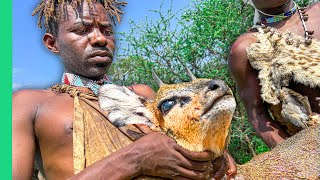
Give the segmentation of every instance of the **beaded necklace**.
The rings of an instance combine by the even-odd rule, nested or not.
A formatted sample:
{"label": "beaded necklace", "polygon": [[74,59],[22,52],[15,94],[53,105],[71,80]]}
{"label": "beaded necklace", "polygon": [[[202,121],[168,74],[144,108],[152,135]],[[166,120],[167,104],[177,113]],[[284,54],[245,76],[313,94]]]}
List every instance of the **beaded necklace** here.
{"label": "beaded necklace", "polygon": [[107,75],[104,75],[104,77],[98,81],[93,80],[77,75],[71,73],[67,73],[65,72],[62,77],[62,83],[65,84],[69,85],[82,87],[86,87],[93,91],[94,95],[98,95],[98,91],[101,85],[106,84],[112,84],[112,82],[108,79]]}
{"label": "beaded necklace", "polygon": [[305,43],[306,45],[310,45],[312,42],[312,34],[315,32],[313,31],[308,31],[307,27],[305,23],[306,20],[307,22],[308,18],[308,14],[306,14],[306,8],[300,8],[298,5],[297,9],[298,9],[299,16],[303,26],[305,33]]}
{"label": "beaded necklace", "polygon": [[297,4],[293,1],[294,5],[289,11],[276,15],[274,15],[268,14],[258,9],[256,10],[260,13],[266,16],[268,17],[261,17],[260,19],[261,23],[265,24],[269,23],[273,23],[281,21],[291,16],[296,12],[297,8]]}
{"label": "beaded necklace", "polygon": [[[260,18],[261,21],[256,24],[260,24],[262,27],[266,27],[266,25],[264,24],[270,23],[277,22],[282,20],[289,17],[293,15],[295,11],[298,11],[299,15],[301,21],[303,26],[305,39],[305,43],[306,45],[310,45],[312,42],[312,36],[314,32],[315,31],[309,31],[307,28],[305,21],[309,20],[308,19],[308,14],[306,14],[306,9],[304,6],[303,8],[299,7],[293,0],[294,6],[295,7],[291,8],[288,12],[283,13],[279,15],[271,15],[263,12],[257,9],[260,13],[270,17],[266,17],[265,19],[271,18],[271,19],[263,21],[263,18]],[[279,20],[279,18],[273,18],[276,17],[283,17],[281,18],[283,19]],[[287,13],[288,17],[283,15]],[[277,21],[273,21],[272,19],[277,19]]]}

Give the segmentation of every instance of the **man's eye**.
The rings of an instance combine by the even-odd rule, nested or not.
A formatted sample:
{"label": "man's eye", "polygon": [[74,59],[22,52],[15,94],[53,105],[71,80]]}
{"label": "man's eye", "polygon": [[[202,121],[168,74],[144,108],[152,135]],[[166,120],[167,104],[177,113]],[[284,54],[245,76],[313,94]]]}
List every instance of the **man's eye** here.
{"label": "man's eye", "polygon": [[74,32],[77,34],[81,34],[79,35],[86,34],[91,30],[88,28],[81,28],[79,29],[78,29]]}
{"label": "man's eye", "polygon": [[111,30],[104,30],[104,32],[103,33],[108,36],[113,35],[113,31]]}
{"label": "man's eye", "polygon": [[175,104],[175,101],[171,99],[172,100],[167,100],[163,102],[160,106],[160,109],[163,114],[167,114],[170,110]]}

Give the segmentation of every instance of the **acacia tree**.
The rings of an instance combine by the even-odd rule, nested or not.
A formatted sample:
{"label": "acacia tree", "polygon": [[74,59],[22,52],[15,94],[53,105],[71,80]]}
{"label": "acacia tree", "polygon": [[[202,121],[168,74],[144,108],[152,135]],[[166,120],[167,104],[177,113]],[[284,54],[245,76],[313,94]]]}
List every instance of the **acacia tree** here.
{"label": "acacia tree", "polygon": [[[184,9],[177,12],[172,12],[172,8],[164,10],[161,4],[159,10],[153,10],[153,12],[158,14],[159,18],[154,21],[146,19],[143,23],[137,24],[131,20],[131,31],[128,33],[122,33],[122,39],[127,45],[122,48],[122,54],[118,54],[118,59],[113,65],[110,72],[113,76],[113,80],[119,84],[126,85],[137,83],[147,84],[157,90],[157,86],[152,78],[151,71],[152,68],[165,83],[175,83],[189,80],[185,72],[184,66],[188,67],[196,77],[217,78],[225,80],[231,88],[236,96],[238,106],[232,124],[232,132],[229,146],[229,150],[239,164],[244,163],[251,159],[252,156],[268,150],[267,146],[257,137],[247,119],[243,106],[240,101],[233,81],[229,73],[227,65],[227,60],[230,48],[233,42],[251,26],[253,22],[253,8],[239,0],[193,0],[188,9]],[[300,0],[299,3],[305,5],[307,0]],[[174,21],[178,22],[175,24],[171,23]],[[181,16],[176,17],[177,13]]]}
{"label": "acacia tree", "polygon": [[[166,83],[175,83],[189,80],[185,72],[184,65],[188,67],[196,77],[217,78],[225,80],[235,92],[234,84],[228,70],[227,61],[229,49],[232,44],[241,33],[244,33],[251,24],[253,17],[253,10],[240,1],[234,0],[206,0],[202,1],[193,1],[188,9],[181,10],[181,13],[172,12],[172,8],[164,10],[161,5],[159,10],[152,11],[160,16],[154,21],[146,19],[146,21],[140,24],[131,21],[131,30],[128,34],[122,33],[122,37],[127,45],[122,50],[123,54],[118,54],[118,59],[114,64],[110,72],[113,76],[113,80],[123,85],[128,85],[134,83],[139,83],[148,84],[156,90],[158,88],[151,76],[151,69],[154,69],[160,78]],[[254,154],[257,148],[250,148],[249,142],[253,139],[254,135],[252,128],[247,132],[247,127],[250,127],[241,113],[237,113],[238,119],[232,123],[233,131],[229,148],[231,152],[238,152],[233,154],[239,164],[248,161]],[[238,108],[238,112],[243,111],[243,108]],[[172,24],[173,20],[177,22],[175,25]],[[175,14],[182,14],[177,18]]]}

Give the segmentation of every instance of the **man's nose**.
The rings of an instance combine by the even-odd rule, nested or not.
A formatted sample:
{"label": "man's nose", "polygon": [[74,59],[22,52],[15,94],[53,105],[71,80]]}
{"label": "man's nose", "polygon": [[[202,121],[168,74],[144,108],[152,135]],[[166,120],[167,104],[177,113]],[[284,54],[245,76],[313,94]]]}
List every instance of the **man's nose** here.
{"label": "man's nose", "polygon": [[94,46],[106,46],[108,43],[107,39],[103,33],[101,32],[99,28],[94,28],[91,34],[90,41],[91,45]]}

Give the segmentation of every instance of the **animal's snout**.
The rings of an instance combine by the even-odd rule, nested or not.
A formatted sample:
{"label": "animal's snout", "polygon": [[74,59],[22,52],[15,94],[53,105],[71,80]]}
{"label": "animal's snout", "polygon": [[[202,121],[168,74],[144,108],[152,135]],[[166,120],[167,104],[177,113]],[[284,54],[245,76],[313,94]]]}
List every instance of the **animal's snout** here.
{"label": "animal's snout", "polygon": [[228,91],[229,89],[225,82],[220,80],[211,80],[208,85],[208,89],[212,91],[219,90],[224,91]]}

